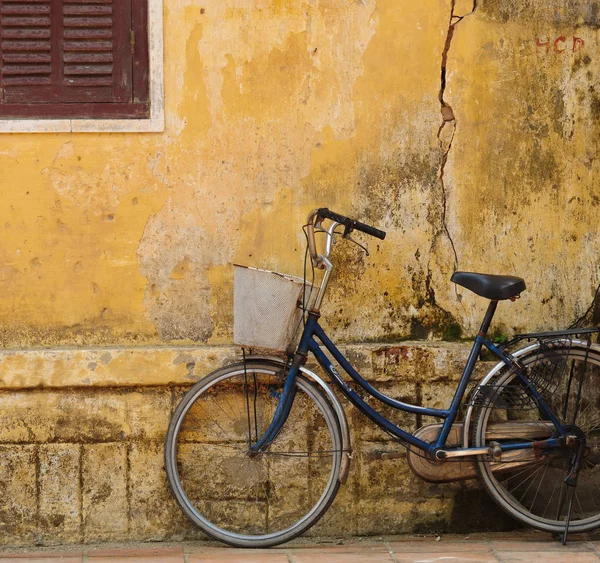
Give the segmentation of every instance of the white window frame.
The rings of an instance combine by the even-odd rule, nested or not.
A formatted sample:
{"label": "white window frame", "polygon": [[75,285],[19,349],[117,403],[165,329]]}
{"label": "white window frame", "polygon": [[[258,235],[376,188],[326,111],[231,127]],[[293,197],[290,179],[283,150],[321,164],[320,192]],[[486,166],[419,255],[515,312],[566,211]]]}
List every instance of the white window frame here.
{"label": "white window frame", "polygon": [[95,132],[163,132],[165,127],[164,108],[163,12],[163,0],[148,0],[148,21],[150,117],[141,119],[136,118],[118,119],[66,119],[12,118],[0,119],[0,133]]}

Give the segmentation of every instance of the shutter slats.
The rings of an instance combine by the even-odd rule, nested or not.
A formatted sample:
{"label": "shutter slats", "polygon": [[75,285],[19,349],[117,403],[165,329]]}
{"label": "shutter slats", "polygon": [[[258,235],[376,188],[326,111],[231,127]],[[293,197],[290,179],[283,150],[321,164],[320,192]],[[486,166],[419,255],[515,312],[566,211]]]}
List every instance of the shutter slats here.
{"label": "shutter slats", "polygon": [[65,66],[65,75],[105,75],[109,76],[112,75],[112,65],[80,65],[70,64],[69,67]]}
{"label": "shutter slats", "polygon": [[31,51],[44,52],[51,52],[51,47],[50,42],[40,41],[2,41],[2,51],[6,53],[14,51],[19,52],[27,52]]}
{"label": "shutter slats", "polygon": [[44,15],[48,14],[49,16],[51,10],[49,5],[26,5],[18,4],[12,5],[3,3],[0,9],[0,14],[9,16],[14,14],[21,15]]}
{"label": "shutter slats", "polygon": [[43,86],[48,85],[49,82],[47,78],[42,76],[37,78],[35,75],[31,75],[20,77],[12,77],[9,75],[4,76],[2,81],[5,86],[26,86],[30,87],[35,86]]}
{"label": "shutter slats", "polygon": [[51,70],[51,64],[43,65],[24,65],[12,64],[3,69],[3,74],[6,75],[46,75],[50,74]]}
{"label": "shutter slats", "polygon": [[91,62],[96,63],[113,63],[113,56],[111,51],[107,53],[85,53],[81,54],[75,53],[64,53],[64,61],[70,63],[87,63]]}
{"label": "shutter slats", "polygon": [[3,17],[2,22],[2,27],[50,27],[51,22],[49,17]]}
{"label": "shutter slats", "polygon": [[78,4],[76,5],[65,5],[63,8],[63,14],[68,15],[112,15],[112,5],[90,5]]}
{"label": "shutter slats", "polygon": [[51,50],[51,0],[26,0],[19,2],[12,0],[3,0],[0,12],[0,36],[1,68],[0,77],[3,85],[33,85],[50,84],[52,74],[51,59],[49,54]]}
{"label": "shutter slats", "polygon": [[[115,47],[113,36],[113,17],[112,4],[108,2],[91,2],[85,0],[64,2],[63,9],[64,40],[63,53],[65,84],[72,86],[112,86],[115,80],[112,53]],[[111,51],[106,55],[98,55],[98,51]],[[77,55],[70,55],[71,51],[77,51]]]}
{"label": "shutter slats", "polygon": [[113,84],[112,78],[85,76],[75,78],[73,81],[73,85],[80,87],[111,87]]}
{"label": "shutter slats", "polygon": [[112,53],[112,48],[113,46],[111,41],[70,41],[64,48],[65,53],[72,52],[91,52],[108,51]]}
{"label": "shutter slats", "polygon": [[64,39],[112,39],[112,29],[76,29],[72,28],[65,30],[63,35]]}
{"label": "shutter slats", "polygon": [[112,28],[112,17],[64,17],[63,22],[65,27],[70,28]]}
{"label": "shutter slats", "polygon": [[21,53],[13,54],[9,52],[7,54],[6,52],[2,54],[2,59],[4,62],[15,63],[51,63],[51,58],[50,54],[38,53]]}
{"label": "shutter slats", "polygon": [[[138,36],[142,42],[148,41],[145,23],[147,19],[146,9],[136,5],[134,14],[142,22],[133,27],[134,15],[133,0],[0,0],[0,116],[3,104],[10,111],[23,111],[28,115],[36,113],[14,108],[39,104],[54,108],[51,114],[58,115],[60,105],[76,107],[78,103],[88,108],[96,104],[103,107],[113,103],[117,107],[116,114],[122,115],[124,105],[145,103],[147,108],[147,95],[134,95],[134,67],[141,64],[146,47],[138,47]],[[136,81],[136,92],[140,91]]]}
{"label": "shutter slats", "polygon": [[5,28],[3,23],[0,35],[2,39],[50,39],[51,35],[50,28],[44,29],[11,28]]}

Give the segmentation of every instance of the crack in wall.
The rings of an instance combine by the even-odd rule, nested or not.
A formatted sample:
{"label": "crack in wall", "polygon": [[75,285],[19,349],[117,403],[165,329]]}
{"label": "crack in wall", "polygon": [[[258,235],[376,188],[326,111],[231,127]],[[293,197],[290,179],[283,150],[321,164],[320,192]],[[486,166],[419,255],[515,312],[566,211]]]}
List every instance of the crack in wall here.
{"label": "crack in wall", "polygon": [[[434,242],[442,233],[445,233],[451,245],[454,257],[454,271],[458,270],[458,257],[454,242],[448,228],[447,221],[447,193],[444,176],[445,169],[456,131],[456,121],[453,116],[452,121],[444,121],[438,131],[438,139],[443,152],[440,168],[440,173],[439,177],[442,195],[441,220],[442,228],[436,235]],[[444,141],[442,138],[442,133],[447,123],[452,123],[452,129],[449,139],[444,149]],[[447,107],[451,106],[442,106],[442,110]]]}
{"label": "crack in wall", "polygon": [[[434,235],[432,243],[432,251],[439,237],[445,234],[448,239],[452,249],[454,258],[453,271],[458,270],[458,256],[455,245],[447,224],[447,191],[445,179],[446,166],[456,131],[457,122],[452,108],[444,97],[447,84],[447,60],[456,26],[466,17],[474,13],[477,8],[477,0],[473,0],[471,11],[463,15],[455,15],[456,0],[451,0],[451,6],[448,29],[441,60],[441,82],[439,94],[439,98],[443,120],[438,130],[437,136],[442,154],[439,177],[442,201],[441,210],[441,227]],[[447,126],[451,127],[450,132],[446,131]]]}

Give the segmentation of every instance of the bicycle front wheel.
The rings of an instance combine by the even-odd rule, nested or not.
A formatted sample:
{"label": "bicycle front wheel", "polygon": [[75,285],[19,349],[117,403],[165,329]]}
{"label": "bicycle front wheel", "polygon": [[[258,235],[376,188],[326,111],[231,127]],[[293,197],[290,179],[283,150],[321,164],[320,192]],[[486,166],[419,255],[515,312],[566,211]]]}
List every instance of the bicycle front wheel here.
{"label": "bicycle front wheel", "polygon": [[[571,434],[584,441],[583,460],[573,498],[573,510],[569,529],[573,532],[584,532],[600,526],[600,353],[580,343],[561,342],[545,345],[520,358],[526,369],[527,376],[539,390],[554,414]],[[532,527],[555,533],[564,531],[569,495],[564,481],[570,470],[575,453],[574,448],[556,448],[555,454],[550,449],[541,455],[528,449],[530,459],[506,464],[480,459],[477,464],[481,480],[491,497],[511,516]],[[501,372],[485,394],[488,398],[484,406],[480,406],[476,412],[471,437],[473,447],[489,446],[490,441],[503,442],[546,439],[556,435],[553,425],[542,417],[535,403],[528,399],[514,371]],[[526,428],[531,437],[517,436],[513,431]],[[513,437],[508,436],[502,428],[512,428]]]}
{"label": "bicycle front wheel", "polygon": [[192,387],[175,410],[167,434],[165,448],[165,466],[170,486],[179,505],[188,518],[212,538],[240,547],[269,547],[288,541],[311,527],[324,513],[332,502],[338,490],[342,450],[342,440],[336,415],[329,402],[318,388],[302,376],[297,377],[294,403],[282,430],[266,451],[256,454],[250,453],[250,446],[258,440],[269,426],[280,398],[286,373],[271,365],[250,361],[221,369],[209,375]]}

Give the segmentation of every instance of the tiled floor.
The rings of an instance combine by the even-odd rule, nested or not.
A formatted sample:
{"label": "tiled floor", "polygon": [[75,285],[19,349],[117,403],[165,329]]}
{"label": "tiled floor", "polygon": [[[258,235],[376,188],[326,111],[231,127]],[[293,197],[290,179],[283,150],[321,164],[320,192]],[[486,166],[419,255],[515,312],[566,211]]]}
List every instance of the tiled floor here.
{"label": "tiled floor", "polygon": [[67,548],[19,550],[12,552],[0,552],[0,563],[113,563],[120,561],[127,563],[374,563],[407,563],[498,562],[511,563],[535,561],[579,563],[600,562],[600,536],[573,537],[566,547],[542,533],[525,532],[513,534],[493,534],[469,536],[365,538],[350,538],[346,540],[327,540],[301,539],[285,546],[263,550],[246,550],[223,547],[213,543],[154,544],[133,547],[127,545],[106,547],[80,546]]}

